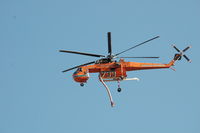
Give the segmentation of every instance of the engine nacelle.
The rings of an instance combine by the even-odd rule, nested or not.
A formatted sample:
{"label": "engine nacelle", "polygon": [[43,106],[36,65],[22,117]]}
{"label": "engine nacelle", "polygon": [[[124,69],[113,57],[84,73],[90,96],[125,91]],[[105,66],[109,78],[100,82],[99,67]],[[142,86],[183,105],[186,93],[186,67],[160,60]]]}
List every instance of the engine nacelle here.
{"label": "engine nacelle", "polygon": [[79,67],[81,68],[79,68],[74,72],[73,77],[76,82],[82,83],[86,83],[89,78],[89,74],[87,70],[88,69],[86,69]]}

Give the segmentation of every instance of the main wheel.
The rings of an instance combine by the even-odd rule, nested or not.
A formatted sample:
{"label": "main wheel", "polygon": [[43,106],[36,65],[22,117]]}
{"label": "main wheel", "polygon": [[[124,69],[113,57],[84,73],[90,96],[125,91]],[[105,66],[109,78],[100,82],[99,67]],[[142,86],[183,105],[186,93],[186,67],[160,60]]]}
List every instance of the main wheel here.
{"label": "main wheel", "polygon": [[117,90],[118,92],[122,92],[120,91],[123,89],[119,88]]}
{"label": "main wheel", "polygon": [[85,83],[80,83],[80,87],[81,85],[83,88],[84,84]]}

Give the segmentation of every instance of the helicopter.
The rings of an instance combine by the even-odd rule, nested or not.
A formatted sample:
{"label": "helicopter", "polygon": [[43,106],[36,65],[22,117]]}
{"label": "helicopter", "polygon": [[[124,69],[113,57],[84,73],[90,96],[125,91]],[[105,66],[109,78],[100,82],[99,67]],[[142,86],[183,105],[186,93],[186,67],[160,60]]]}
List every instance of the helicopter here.
{"label": "helicopter", "polygon": [[[160,58],[158,57],[119,57],[119,55],[137,47],[147,43],[160,37],[158,36],[154,37],[127,49],[120,52],[116,54],[113,54],[112,50],[111,37],[111,32],[107,32],[108,44],[108,55],[104,55],[98,54],[89,53],[73,51],[63,50],[59,50],[59,52],[67,53],[76,54],[95,57],[99,57],[100,59],[90,62],[83,64],[67,69],[61,72],[67,72],[74,69],[78,69],[72,74],[73,78],[76,82],[80,83],[80,86],[84,86],[84,84],[88,82],[89,76],[90,78],[89,73],[98,73],[99,75],[99,80],[104,86],[105,87],[109,97],[109,101],[110,101],[112,107],[114,107],[115,103],[114,103],[109,87],[104,83],[114,81],[118,82],[118,86],[117,91],[120,92],[122,91],[120,84],[121,81],[132,80],[138,80],[140,79],[136,77],[132,78],[127,78],[127,72],[132,71],[142,70],[157,69],[163,69],[170,68],[173,70],[175,70],[171,67],[174,66],[175,62],[183,57],[189,62],[191,62],[191,61],[185,54],[185,52],[192,46],[187,46],[186,48],[182,50],[178,49],[175,45],[171,45],[178,53],[175,54],[173,58],[170,62],[166,64],[158,63],[151,63],[131,62],[127,62],[123,59],[126,58]],[[119,61],[115,60],[119,58]]]}

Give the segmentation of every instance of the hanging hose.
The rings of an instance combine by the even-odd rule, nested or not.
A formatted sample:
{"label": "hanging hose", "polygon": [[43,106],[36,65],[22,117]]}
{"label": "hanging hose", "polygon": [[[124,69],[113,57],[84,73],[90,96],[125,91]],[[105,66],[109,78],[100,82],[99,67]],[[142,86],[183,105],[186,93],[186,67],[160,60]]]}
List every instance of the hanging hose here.
{"label": "hanging hose", "polygon": [[112,98],[110,91],[108,87],[105,83],[101,77],[101,75],[99,73],[99,78],[100,82],[104,85],[107,91],[111,105],[113,108],[115,105]]}

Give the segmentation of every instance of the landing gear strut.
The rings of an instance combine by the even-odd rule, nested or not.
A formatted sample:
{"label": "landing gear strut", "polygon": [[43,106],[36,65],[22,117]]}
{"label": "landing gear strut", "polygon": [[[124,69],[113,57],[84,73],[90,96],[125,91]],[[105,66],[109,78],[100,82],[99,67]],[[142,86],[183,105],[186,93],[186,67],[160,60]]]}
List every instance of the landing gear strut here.
{"label": "landing gear strut", "polygon": [[84,85],[84,83],[80,83],[80,86],[83,87]]}
{"label": "landing gear strut", "polygon": [[123,90],[120,88],[120,80],[116,81],[118,82],[118,87],[117,91],[120,92]]}

